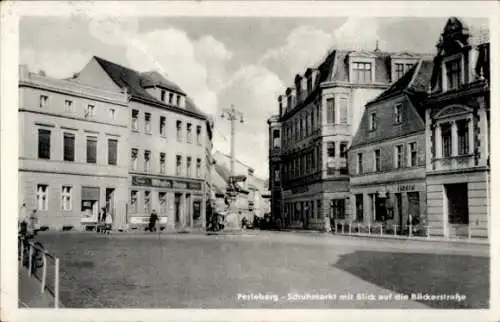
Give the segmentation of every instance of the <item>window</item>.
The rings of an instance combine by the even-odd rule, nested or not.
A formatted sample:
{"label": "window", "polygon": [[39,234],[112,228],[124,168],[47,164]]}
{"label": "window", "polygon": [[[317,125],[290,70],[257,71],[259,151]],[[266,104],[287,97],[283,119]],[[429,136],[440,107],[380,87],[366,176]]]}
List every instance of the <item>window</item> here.
{"label": "window", "polygon": [[64,133],[63,136],[63,141],[64,146],[63,150],[63,160],[66,161],[74,161],[75,145],[75,135],[71,133]]}
{"label": "window", "polygon": [[273,148],[279,148],[280,146],[280,133],[278,129],[274,129],[273,132]]}
{"label": "window", "polygon": [[311,113],[311,133],[315,133],[316,128],[315,115],[313,110]]}
{"label": "window", "polygon": [[166,174],[166,154],[164,153],[160,153],[160,173],[162,174]]}
{"label": "window", "polygon": [[303,120],[304,119],[300,118],[299,128],[299,132],[300,134],[299,139],[302,139],[304,136],[304,131]]}
{"label": "window", "polygon": [[95,106],[90,104],[86,106],[84,115],[85,119],[94,119],[96,111]]}
{"label": "window", "polygon": [[370,83],[372,80],[372,67],[371,63],[363,62],[365,63],[358,62],[354,62],[352,70],[353,74],[352,81],[354,83]]}
{"label": "window", "polygon": [[196,163],[196,177],[200,178],[201,176],[202,178],[201,171],[201,159],[199,158],[197,158]]}
{"label": "window", "polygon": [[144,171],[146,172],[150,172],[151,170],[151,162],[150,158],[151,156],[151,152],[149,150],[145,150],[144,153]]}
{"label": "window", "polygon": [[65,100],[65,111],[72,111],[73,102],[70,100]]}
{"label": "window", "polygon": [[97,160],[97,138],[95,137],[87,137],[87,163],[91,163],[95,164]]}
{"label": "window", "polygon": [[339,101],[339,123],[342,124],[347,124],[348,122],[348,108],[347,99],[345,98],[340,98]]}
{"label": "window", "polygon": [[402,168],[403,166],[403,145],[397,145],[395,148],[395,168]]}
{"label": "window", "polygon": [[177,121],[176,123],[177,135],[177,140],[178,142],[182,142],[182,123],[181,121]]}
{"label": "window", "polygon": [[340,145],[340,157],[343,158],[347,158],[347,150],[348,142],[341,142]]}
{"label": "window", "polygon": [[132,150],[131,148],[131,164],[132,170],[137,170],[138,168],[138,149],[133,148]]}
{"label": "window", "polygon": [[202,127],[198,125],[196,128],[196,143],[199,145],[201,145],[201,135]]}
{"label": "window", "polygon": [[309,116],[308,112],[305,116],[305,129],[304,133],[305,132],[304,136],[307,137],[309,134],[309,120],[310,122],[309,118]]}
{"label": "window", "polygon": [[408,165],[409,167],[413,167],[417,166],[417,149],[416,142],[413,142],[408,144],[409,156]]}
{"label": "window", "polygon": [[447,89],[452,90],[450,89],[455,89],[461,86],[461,60],[462,59],[459,58],[446,62],[446,71],[447,85]]}
{"label": "window", "polygon": [[43,159],[50,159],[51,149],[51,143],[50,145],[51,137],[51,131],[49,130],[43,129],[39,129],[38,132],[38,158]]}
{"label": "window", "polygon": [[46,108],[48,105],[48,96],[44,95],[40,95],[39,107],[42,108]]}
{"label": "window", "polygon": [[62,186],[61,197],[61,209],[64,211],[71,211],[72,209],[72,187],[70,186]]}
{"label": "window", "polygon": [[452,144],[451,129],[451,125],[448,123],[442,125],[441,129],[442,141],[442,151],[443,157],[450,157],[452,148],[451,149]]}
{"label": "window", "polygon": [[338,219],[345,219],[345,199],[335,199],[331,200],[331,209],[333,217],[333,218]]}
{"label": "window", "polygon": [[182,169],[182,156],[178,155],[176,157],[176,175],[179,176],[181,175]]}
{"label": "window", "polygon": [[180,104],[181,96],[179,95],[177,95],[176,100],[176,105],[179,106],[180,106]]}
{"label": "window", "polygon": [[117,165],[117,153],[118,141],[115,139],[108,139],[108,165]]}
{"label": "window", "polygon": [[327,145],[327,149],[328,157],[335,157],[335,142],[328,142]]}
{"label": "window", "polygon": [[188,143],[192,143],[192,125],[191,123],[187,123],[186,130],[187,128],[187,141]]}
{"label": "window", "polygon": [[469,150],[469,132],[468,125],[467,121],[458,121],[457,123],[458,145],[458,155],[464,155],[468,154]]}
{"label": "window", "polygon": [[394,123],[398,124],[402,122],[402,104],[396,104],[394,107]]}
{"label": "window", "polygon": [[295,119],[295,129],[294,127],[295,133],[295,140],[297,141],[299,138],[299,120],[297,119]]}
{"label": "window", "polygon": [[335,122],[335,102],[334,98],[331,98],[327,99],[327,123],[330,124],[334,124]]}
{"label": "window", "polygon": [[395,80],[393,81],[396,81],[402,77],[405,73],[405,65],[401,63],[396,63],[395,66]]}
{"label": "window", "polygon": [[169,104],[173,104],[173,93],[169,93]]}
{"label": "window", "polygon": [[138,209],[138,191],[131,191],[130,198],[130,209],[131,213],[136,213]]}
{"label": "window", "polygon": [[151,115],[150,113],[146,113],[144,114],[145,128],[145,133],[150,134],[151,134]]}
{"label": "window", "polygon": [[381,171],[380,154],[380,149],[378,149],[374,151],[374,171],[377,172]]}
{"label": "window", "polygon": [[116,120],[116,109],[114,108],[109,108],[108,111],[108,115],[111,120]]}
{"label": "window", "polygon": [[147,214],[151,213],[151,192],[149,191],[144,191],[144,210],[146,213]]}
{"label": "window", "polygon": [[165,102],[166,95],[166,91],[165,90],[161,90],[161,101],[164,102]]}
{"label": "window", "polygon": [[358,153],[357,156],[357,172],[358,174],[362,174],[363,172],[363,155],[362,153]]}
{"label": "window", "polygon": [[160,118],[160,127],[159,125],[160,131],[160,136],[162,137],[166,137],[166,117],[162,116]]}
{"label": "window", "polygon": [[363,194],[357,194],[355,195],[356,211],[356,221],[358,222],[362,222],[363,220],[364,215],[363,202]]}
{"label": "window", "polygon": [[132,110],[132,130],[137,131],[139,131],[139,127],[138,122],[139,111],[137,110]]}
{"label": "window", "polygon": [[186,169],[186,176],[190,177],[191,175],[192,158],[191,157],[187,157],[186,164],[187,164]]}
{"label": "window", "polygon": [[38,184],[37,187],[36,197],[37,199],[37,210],[44,211],[48,211],[48,185],[44,184]]}
{"label": "window", "polygon": [[376,120],[376,114],[377,113],[373,112],[370,114],[369,123],[369,130],[371,131],[375,131],[377,127]]}

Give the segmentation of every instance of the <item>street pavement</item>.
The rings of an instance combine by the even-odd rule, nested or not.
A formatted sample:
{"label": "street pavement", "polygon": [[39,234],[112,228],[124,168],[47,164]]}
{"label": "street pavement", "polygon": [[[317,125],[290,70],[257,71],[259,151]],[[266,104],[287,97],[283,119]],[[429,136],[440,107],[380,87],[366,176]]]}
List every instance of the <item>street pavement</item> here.
{"label": "street pavement", "polygon": [[[277,232],[248,231],[241,234],[209,236],[200,234],[113,234],[109,236],[89,233],[39,234],[44,246],[60,258],[60,297],[65,307],[82,308],[295,308],[396,308],[489,308],[489,248],[483,245],[417,241],[381,240],[319,234],[300,234]],[[421,296],[411,301],[411,293]],[[431,300],[428,296],[442,296]]]}

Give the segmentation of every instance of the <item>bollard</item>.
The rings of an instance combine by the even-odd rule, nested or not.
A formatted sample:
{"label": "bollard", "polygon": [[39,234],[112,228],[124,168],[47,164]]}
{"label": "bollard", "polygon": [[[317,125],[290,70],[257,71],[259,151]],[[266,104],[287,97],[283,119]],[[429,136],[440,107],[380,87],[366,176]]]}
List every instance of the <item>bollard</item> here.
{"label": "bollard", "polygon": [[337,224],[338,223],[334,222],[335,232],[336,235],[338,233],[338,229]]}
{"label": "bollard", "polygon": [[430,239],[430,225],[428,225],[427,228],[427,239]]}
{"label": "bollard", "polygon": [[397,231],[398,225],[393,225],[394,233],[395,238],[397,235]]}
{"label": "bollard", "polygon": [[32,264],[33,252],[33,248],[31,244],[27,244],[29,245],[29,253],[28,266],[29,264],[28,271],[30,277],[32,274],[32,266],[33,262]]}
{"label": "bollard", "polygon": [[55,274],[54,297],[54,307],[57,308],[59,307],[59,258],[55,258]]}
{"label": "bollard", "polygon": [[383,236],[383,226],[384,225],[380,224],[380,235]]}
{"label": "bollard", "polygon": [[342,225],[342,234],[344,234],[344,229],[345,223],[340,224]]}
{"label": "bollard", "polygon": [[371,232],[371,223],[369,223],[368,226],[368,233],[370,236]]}
{"label": "bollard", "polygon": [[413,235],[412,229],[412,225],[410,223],[409,228],[409,237],[412,237]]}
{"label": "bollard", "polygon": [[47,260],[45,250],[43,253],[43,261],[42,274],[41,289],[41,293],[43,294],[45,290],[46,281],[47,275]]}

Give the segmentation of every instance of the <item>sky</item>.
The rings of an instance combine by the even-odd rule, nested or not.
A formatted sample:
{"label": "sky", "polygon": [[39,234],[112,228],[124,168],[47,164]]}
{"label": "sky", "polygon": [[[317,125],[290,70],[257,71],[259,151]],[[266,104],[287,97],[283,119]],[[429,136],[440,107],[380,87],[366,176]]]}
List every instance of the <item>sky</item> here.
{"label": "sky", "polygon": [[[410,18],[334,17],[328,18],[264,17],[98,17],[79,14],[68,17],[22,17],[20,21],[20,63],[28,65],[31,71],[43,70],[49,76],[60,78],[68,77],[82,69],[93,56],[98,56],[139,71],[158,70],[183,88],[203,112],[215,116],[214,148],[224,153],[230,153],[230,129],[228,121],[220,118],[220,111],[233,105],[244,115],[245,123],[237,123],[236,146],[236,158],[254,168],[256,176],[268,178],[268,134],[267,119],[278,111],[277,98],[292,83],[295,75],[304,73],[307,67],[317,65],[330,49],[374,49],[378,40],[381,51],[406,51],[435,54],[435,47],[447,18]],[[472,31],[487,27],[487,19],[461,18]]]}

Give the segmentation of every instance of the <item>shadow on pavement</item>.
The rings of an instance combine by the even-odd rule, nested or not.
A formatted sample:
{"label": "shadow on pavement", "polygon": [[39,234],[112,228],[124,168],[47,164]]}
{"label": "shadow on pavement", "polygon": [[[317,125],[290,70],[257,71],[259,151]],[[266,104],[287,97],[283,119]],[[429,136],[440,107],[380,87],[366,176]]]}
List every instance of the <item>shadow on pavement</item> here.
{"label": "shadow on pavement", "polygon": [[447,294],[453,295],[457,293],[467,296],[464,301],[450,300],[416,300],[432,308],[442,309],[459,308],[484,309],[489,308],[489,273],[490,261],[489,257],[478,257],[459,255],[426,254],[367,251],[356,251],[351,253],[340,256],[338,261],[330,266],[346,271],[371,283],[400,294],[405,294],[409,296],[413,293],[425,293],[430,295]]}

